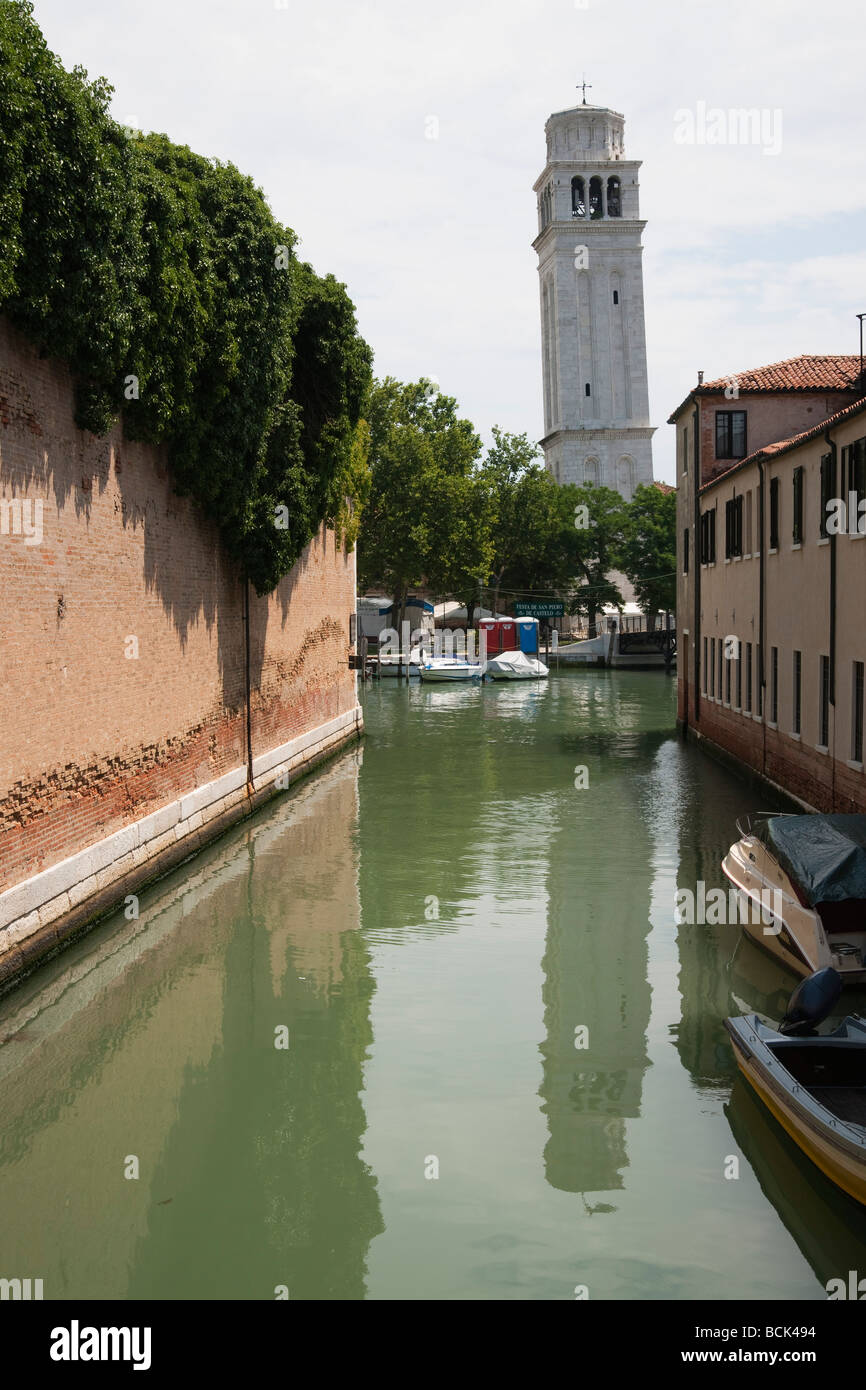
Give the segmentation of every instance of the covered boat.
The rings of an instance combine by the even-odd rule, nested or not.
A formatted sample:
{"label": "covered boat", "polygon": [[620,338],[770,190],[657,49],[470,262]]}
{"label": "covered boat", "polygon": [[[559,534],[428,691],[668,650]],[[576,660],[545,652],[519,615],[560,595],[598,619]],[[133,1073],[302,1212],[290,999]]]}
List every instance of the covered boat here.
{"label": "covered boat", "polygon": [[814,1027],[828,1016],[841,991],[841,976],[828,967],[800,984],[791,999],[787,1014],[778,1031],[767,1026],[754,1014],[725,1020],[740,1071],[769,1110],[801,1149],[831,1180],[859,1202],[866,1204],[866,1022],[858,1016],[848,1016],[836,1030],[818,1037]]}
{"label": "covered boat", "polygon": [[546,678],[549,673],[547,666],[536,657],[519,650],[513,650],[495,656],[487,660],[487,673],[493,680],[520,680]]}
{"label": "covered boat", "polygon": [[726,877],[748,901],[750,910],[740,914],[743,931],[800,975],[805,976],[830,965],[839,972],[844,984],[866,984],[866,814],[818,814],[790,815],[765,813],[747,817],[736,823],[741,837],[730,849],[721,864]]}

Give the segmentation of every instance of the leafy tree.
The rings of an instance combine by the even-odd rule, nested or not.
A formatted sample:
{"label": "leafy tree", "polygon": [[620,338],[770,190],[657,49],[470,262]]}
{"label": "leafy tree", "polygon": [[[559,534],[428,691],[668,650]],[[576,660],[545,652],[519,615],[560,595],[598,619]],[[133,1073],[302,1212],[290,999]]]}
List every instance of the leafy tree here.
{"label": "leafy tree", "polygon": [[643,613],[654,614],[660,611],[674,611],[676,604],[676,491],[666,493],[654,486],[640,485],[626,509],[626,521],[621,549],[621,566],[634,588],[638,604]]}
{"label": "leafy tree", "polygon": [[572,597],[571,612],[586,615],[590,636],[596,636],[596,615],[605,604],[623,605],[622,593],[609,576],[620,567],[620,550],[626,519],[625,503],[619,492],[605,487],[565,485],[559,489],[564,544],[568,554],[568,566],[574,576],[584,580]]}
{"label": "leafy tree", "polygon": [[0,308],[42,351],[64,359],[77,378],[77,424],[97,434],[106,434],[121,410],[126,437],[165,444],[177,491],[191,495],[220,528],[225,547],[260,593],[268,592],[290,568],[323,521],[344,528],[345,541],[357,527],[357,509],[346,502],[346,489],[364,482],[362,417],[371,379],[371,352],[357,333],[354,310],[343,286],[330,276],[321,278],[294,257],[295,234],[275,220],[260,190],[233,166],[204,158],[158,134],[129,136],[107,114],[112,88],[77,68],[68,74],[47,48],[27,0],[0,3]]}
{"label": "leafy tree", "polygon": [[473,467],[481,451],[481,442],[470,423],[457,415],[457,401],[437,391],[427,379],[404,385],[388,377],[373,388],[369,408],[371,485],[361,524],[359,564],[362,587],[380,584],[393,596],[395,624],[400,631],[409,590],[429,581],[449,591],[466,583],[484,582],[489,571],[489,518],[485,515],[483,490],[478,486]]}

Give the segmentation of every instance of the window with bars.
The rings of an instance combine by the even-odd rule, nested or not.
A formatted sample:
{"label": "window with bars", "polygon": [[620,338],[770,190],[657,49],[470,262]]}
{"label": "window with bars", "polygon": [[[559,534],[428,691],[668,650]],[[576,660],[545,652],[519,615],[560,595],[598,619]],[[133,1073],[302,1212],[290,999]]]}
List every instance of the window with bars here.
{"label": "window with bars", "polygon": [[829,704],[830,682],[830,668],[829,657],[821,655],[820,659],[819,692],[819,745],[825,749],[829,747]]}
{"label": "window with bars", "polygon": [[715,507],[701,514],[701,563],[705,564],[714,563],[716,556],[716,542],[715,538],[716,526],[716,511]]}
{"label": "window with bars", "polygon": [[732,558],[741,557],[743,552],[742,542],[743,520],[743,496],[741,495],[726,502],[725,507],[725,550],[726,558]]}
{"label": "window with bars", "polygon": [[710,697],[714,697],[715,693],[715,639],[710,639],[710,666],[709,693]]}
{"label": "window with bars", "polygon": [[778,647],[771,647],[771,721],[774,725],[778,723]]}
{"label": "window with bars", "polygon": [[752,668],[753,654],[752,643],[746,643],[746,654],[745,707],[746,711],[751,713],[752,707],[752,693],[753,673]]}
{"label": "window with bars", "polygon": [[794,469],[793,476],[793,494],[792,509],[793,513],[792,526],[792,540],[794,544],[801,544],[803,540],[804,483],[804,468],[801,466]]}
{"label": "window with bars", "polygon": [[735,708],[741,711],[742,707],[742,646],[738,644],[738,651],[736,661],[736,701]]}
{"label": "window with bars", "polygon": [[707,692],[708,669],[707,667],[708,653],[708,639],[704,635],[703,640],[702,680],[702,692],[705,696]]}
{"label": "window with bars", "polygon": [[717,691],[718,699],[721,701],[723,697],[723,673],[724,669],[723,646],[723,641],[720,637],[717,644],[718,648],[718,686]]}
{"label": "window with bars", "polygon": [[836,476],[835,457],[831,452],[822,457],[820,467],[820,518],[819,531],[822,538],[827,536],[828,503],[836,496]]}
{"label": "window with bars", "polygon": [[864,663],[855,661],[853,665],[852,714],[852,761],[863,763],[864,701]]}
{"label": "window with bars", "polygon": [[731,673],[733,661],[731,657],[726,655],[725,662],[725,701],[729,706],[731,702]]}
{"label": "window with bars", "polygon": [[779,543],[780,481],[777,477],[770,480],[769,495],[770,527],[769,544],[770,550],[778,549]]}
{"label": "window with bars", "polygon": [[715,417],[715,455],[717,459],[738,459],[746,456],[746,411],[717,411]]}
{"label": "window with bars", "polygon": [[755,701],[757,717],[763,718],[764,710],[763,662],[762,648],[759,642],[756,646],[756,697]]}
{"label": "window with bars", "polygon": [[797,735],[801,734],[802,697],[802,653],[794,650],[793,657],[793,731]]}

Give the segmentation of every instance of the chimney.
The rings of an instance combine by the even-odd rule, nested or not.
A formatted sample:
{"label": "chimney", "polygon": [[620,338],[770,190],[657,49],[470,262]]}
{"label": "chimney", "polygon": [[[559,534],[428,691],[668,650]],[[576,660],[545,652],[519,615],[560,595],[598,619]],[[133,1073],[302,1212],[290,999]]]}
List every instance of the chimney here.
{"label": "chimney", "polygon": [[698,385],[701,385],[703,382],[704,374],[704,370],[698,370]]}

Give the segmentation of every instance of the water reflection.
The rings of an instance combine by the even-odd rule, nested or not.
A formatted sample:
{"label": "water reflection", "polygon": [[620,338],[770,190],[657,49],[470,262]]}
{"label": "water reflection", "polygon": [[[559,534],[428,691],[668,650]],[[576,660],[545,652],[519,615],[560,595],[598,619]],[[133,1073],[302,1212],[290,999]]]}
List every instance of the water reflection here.
{"label": "water reflection", "polygon": [[[360,1097],[364,1059],[371,1040],[369,956],[360,939],[357,872],[353,841],[357,820],[357,758],[350,755],[311,783],[143,896],[140,920],[123,928],[111,923],[9,1000],[0,1014],[0,1109],[5,1117],[0,1157],[0,1196],[4,1211],[0,1258],[4,1272],[34,1271],[45,1280],[45,1297],[272,1298],[281,1284],[296,1298],[363,1298],[367,1246],[382,1227],[374,1178],[359,1156],[366,1123]],[[275,1049],[275,1029],[289,1028],[289,1050]],[[124,1178],[133,1156],[139,1162],[139,1179]]]}

